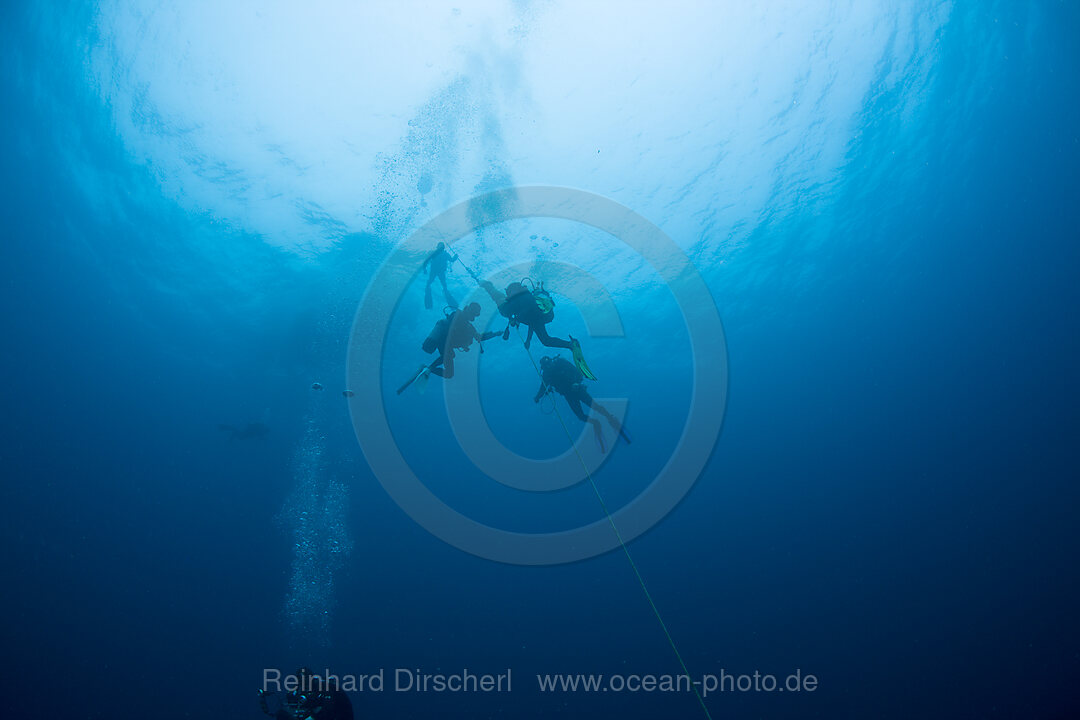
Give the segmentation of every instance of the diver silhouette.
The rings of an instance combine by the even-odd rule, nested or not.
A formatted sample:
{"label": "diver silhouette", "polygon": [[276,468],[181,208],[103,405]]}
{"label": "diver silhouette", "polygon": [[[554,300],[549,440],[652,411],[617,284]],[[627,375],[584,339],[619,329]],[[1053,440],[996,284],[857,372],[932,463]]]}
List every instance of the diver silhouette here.
{"label": "diver silhouette", "polygon": [[454,375],[455,369],[454,361],[458,350],[468,352],[473,342],[477,342],[483,354],[482,342],[502,334],[497,331],[479,332],[472,323],[479,315],[482,309],[479,303],[472,302],[462,310],[453,310],[437,322],[421,346],[426,353],[439,353],[435,360],[419,368],[416,374],[397,390],[398,395],[415,382],[419,382],[422,389],[431,373],[450,380]]}
{"label": "diver silhouette", "polygon": [[540,361],[541,383],[534,397],[534,403],[539,403],[544,396],[553,391],[563,396],[574,414],[583,421],[592,425],[597,442],[603,453],[605,446],[601,423],[596,419],[588,416],[584,411],[582,405],[590,408],[606,418],[616,432],[629,444],[631,440],[617,417],[592,398],[583,382],[584,376],[577,366],[561,357],[543,356]]}
{"label": "diver silhouette", "polygon": [[531,291],[521,282],[512,282],[507,285],[505,292],[501,292],[489,281],[478,281],[479,284],[497,304],[500,314],[508,319],[508,325],[503,338],[508,337],[510,327],[522,324],[528,328],[528,333],[524,343],[527,350],[530,346],[533,336],[537,337],[544,346],[570,350],[574,358],[574,363],[586,379],[597,380],[585,360],[579,341],[571,336],[566,340],[551,336],[546,327],[554,318],[554,302],[549,293],[544,289],[542,283]]}
{"label": "diver silhouette", "polygon": [[427,310],[433,307],[432,291],[431,286],[437,278],[441,284],[446,305],[457,308],[457,303],[448,290],[446,277],[446,273],[454,258],[446,248],[445,243],[439,242],[434,250],[425,260],[422,266],[422,270],[428,270],[428,277],[426,282],[424,303]]}

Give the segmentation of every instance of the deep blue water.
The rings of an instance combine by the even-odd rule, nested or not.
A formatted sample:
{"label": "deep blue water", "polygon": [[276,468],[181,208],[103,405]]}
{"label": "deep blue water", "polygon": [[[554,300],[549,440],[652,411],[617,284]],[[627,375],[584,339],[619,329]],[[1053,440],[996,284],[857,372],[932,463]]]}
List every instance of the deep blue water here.
{"label": "deep blue water", "polygon": [[[1080,713],[1077,533],[1077,310],[1078,10],[1068,2],[1027,3],[769,4],[764,8],[565,6],[525,3],[478,7],[225,5],[7,3],[0,12],[3,97],[3,425],[3,697],[12,717],[254,717],[262,669],[308,665],[356,674],[403,667],[433,672],[514,672],[511,694],[360,693],[352,696],[360,717],[703,717],[691,693],[539,693],[536,673],[680,673],[679,665],[622,551],[538,568],[490,561],[444,544],[397,507],[368,466],[344,398],[350,333],[375,321],[355,312],[385,259],[439,212],[488,191],[536,184],[576,188],[616,200],[663,229],[696,265],[723,319],[728,354],[695,365],[682,313],[658,275],[607,235],[560,220],[495,222],[454,246],[483,273],[540,260],[551,287],[571,292],[574,267],[590,272],[613,296],[627,337],[587,338],[588,299],[558,295],[553,334],[583,336],[600,397],[626,397],[634,445],[619,445],[595,478],[609,505],[620,508],[647,486],[677,446],[697,373],[729,372],[723,433],[687,499],[628,547],[692,673],[814,673],[814,693],[715,693],[705,699],[713,717],[1073,717]],[[382,391],[396,445],[438,497],[482,522],[527,533],[566,529],[604,518],[587,482],[556,493],[523,493],[497,484],[473,467],[452,431],[437,378],[425,394],[392,390],[425,357],[417,346],[440,311],[422,309],[422,277],[407,288],[380,351]],[[567,450],[559,422],[530,403],[537,378],[515,337],[485,342],[479,390],[498,441],[531,458]],[[232,439],[219,425],[269,427],[265,437]],[[461,297],[476,287],[457,265],[449,285]]]}

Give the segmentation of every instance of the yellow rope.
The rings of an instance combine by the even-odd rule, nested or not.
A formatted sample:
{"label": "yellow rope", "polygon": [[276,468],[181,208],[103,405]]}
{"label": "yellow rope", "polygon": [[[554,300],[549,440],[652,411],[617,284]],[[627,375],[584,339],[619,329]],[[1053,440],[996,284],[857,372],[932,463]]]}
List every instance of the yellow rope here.
{"label": "yellow rope", "polygon": [[[561,415],[558,410],[558,403],[554,402],[554,412],[584,471],[606,517],[661,627],[684,672],[697,699],[707,719],[713,719],[689,671],[685,662],[644,581],[643,577],[631,555],[582,456]],[[543,383],[544,382],[542,373],[521,336],[520,327],[517,333],[535,371]]]}

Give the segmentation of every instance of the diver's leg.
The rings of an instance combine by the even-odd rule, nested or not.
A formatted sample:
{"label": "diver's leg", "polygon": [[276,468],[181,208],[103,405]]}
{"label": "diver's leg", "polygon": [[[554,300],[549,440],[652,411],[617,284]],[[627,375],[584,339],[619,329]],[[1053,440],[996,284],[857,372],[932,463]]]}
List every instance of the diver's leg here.
{"label": "diver's leg", "polygon": [[[441,355],[428,366],[432,374],[437,375],[441,377],[445,377],[445,371],[442,365],[447,364],[448,359],[445,355]],[[452,370],[453,364],[451,355],[448,365],[451,369],[450,374],[453,374]]]}
{"label": "diver's leg", "polygon": [[538,337],[542,344],[548,347],[554,347],[564,349],[572,349],[572,342],[550,336],[546,329],[546,325],[542,323],[529,324],[530,329]]}
{"label": "diver's leg", "polygon": [[622,436],[628,444],[631,442],[629,437],[618,418],[599,403],[594,400],[585,388],[581,389],[582,401],[605,418],[617,433]]}
{"label": "diver's leg", "polygon": [[570,395],[564,395],[565,398],[572,411],[578,418],[584,422],[596,422],[588,417],[582,408],[580,396],[572,394]]}
{"label": "diver's leg", "polygon": [[584,422],[592,426],[594,432],[594,436],[601,453],[606,452],[601,423],[597,420],[586,415],[580,403],[584,399],[581,391],[564,396],[575,415]]}
{"label": "diver's leg", "polygon": [[580,395],[582,402],[602,416],[607,419],[614,429],[619,430],[620,424],[617,418],[603,406],[592,398],[588,391],[582,388]]}
{"label": "diver's leg", "polygon": [[448,290],[447,284],[445,272],[438,277],[441,282],[444,297],[447,305],[454,308],[458,307],[457,303],[455,299]]}
{"label": "diver's leg", "polygon": [[433,279],[433,275],[429,274],[424,293],[424,304],[426,309],[431,309],[433,305],[432,292],[431,287]]}
{"label": "diver's leg", "polygon": [[455,354],[452,350],[444,357],[444,366],[443,371],[441,374],[444,379],[451,379],[454,375],[455,369],[454,360]]}
{"label": "diver's leg", "polygon": [[[574,414],[587,424],[593,426],[594,437],[601,453],[606,452],[606,448],[603,435],[602,426],[599,420],[591,417],[587,416],[582,408],[581,403],[588,396],[580,391],[566,397]],[[582,397],[583,393],[586,397]]]}
{"label": "diver's leg", "polygon": [[602,426],[600,422],[594,418],[590,418],[590,423],[592,424],[594,432],[594,437],[601,453],[606,453],[606,446],[603,435]]}

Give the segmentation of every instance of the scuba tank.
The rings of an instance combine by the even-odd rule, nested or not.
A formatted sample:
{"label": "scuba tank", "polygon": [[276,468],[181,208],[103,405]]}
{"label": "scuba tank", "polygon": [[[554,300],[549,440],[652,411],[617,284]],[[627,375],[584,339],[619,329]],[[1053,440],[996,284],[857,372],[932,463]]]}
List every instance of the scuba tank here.
{"label": "scuba tank", "polygon": [[529,290],[534,300],[541,315],[541,321],[546,324],[553,320],[555,303],[554,299],[544,286],[543,280],[536,284],[530,277],[524,277],[520,283],[524,286],[527,281]]}
{"label": "scuba tank", "polygon": [[444,310],[444,317],[438,321],[422,344],[422,349],[429,354],[443,351],[449,348],[467,351],[474,340],[478,343],[482,354],[483,348],[474,328],[468,318],[468,314],[458,317],[459,310],[448,306]]}
{"label": "scuba tank", "polygon": [[456,313],[455,309],[448,312],[444,309],[444,317],[436,322],[429,334],[422,344],[422,348],[426,353],[431,354],[441,351],[445,344],[449,333],[451,324]]}

